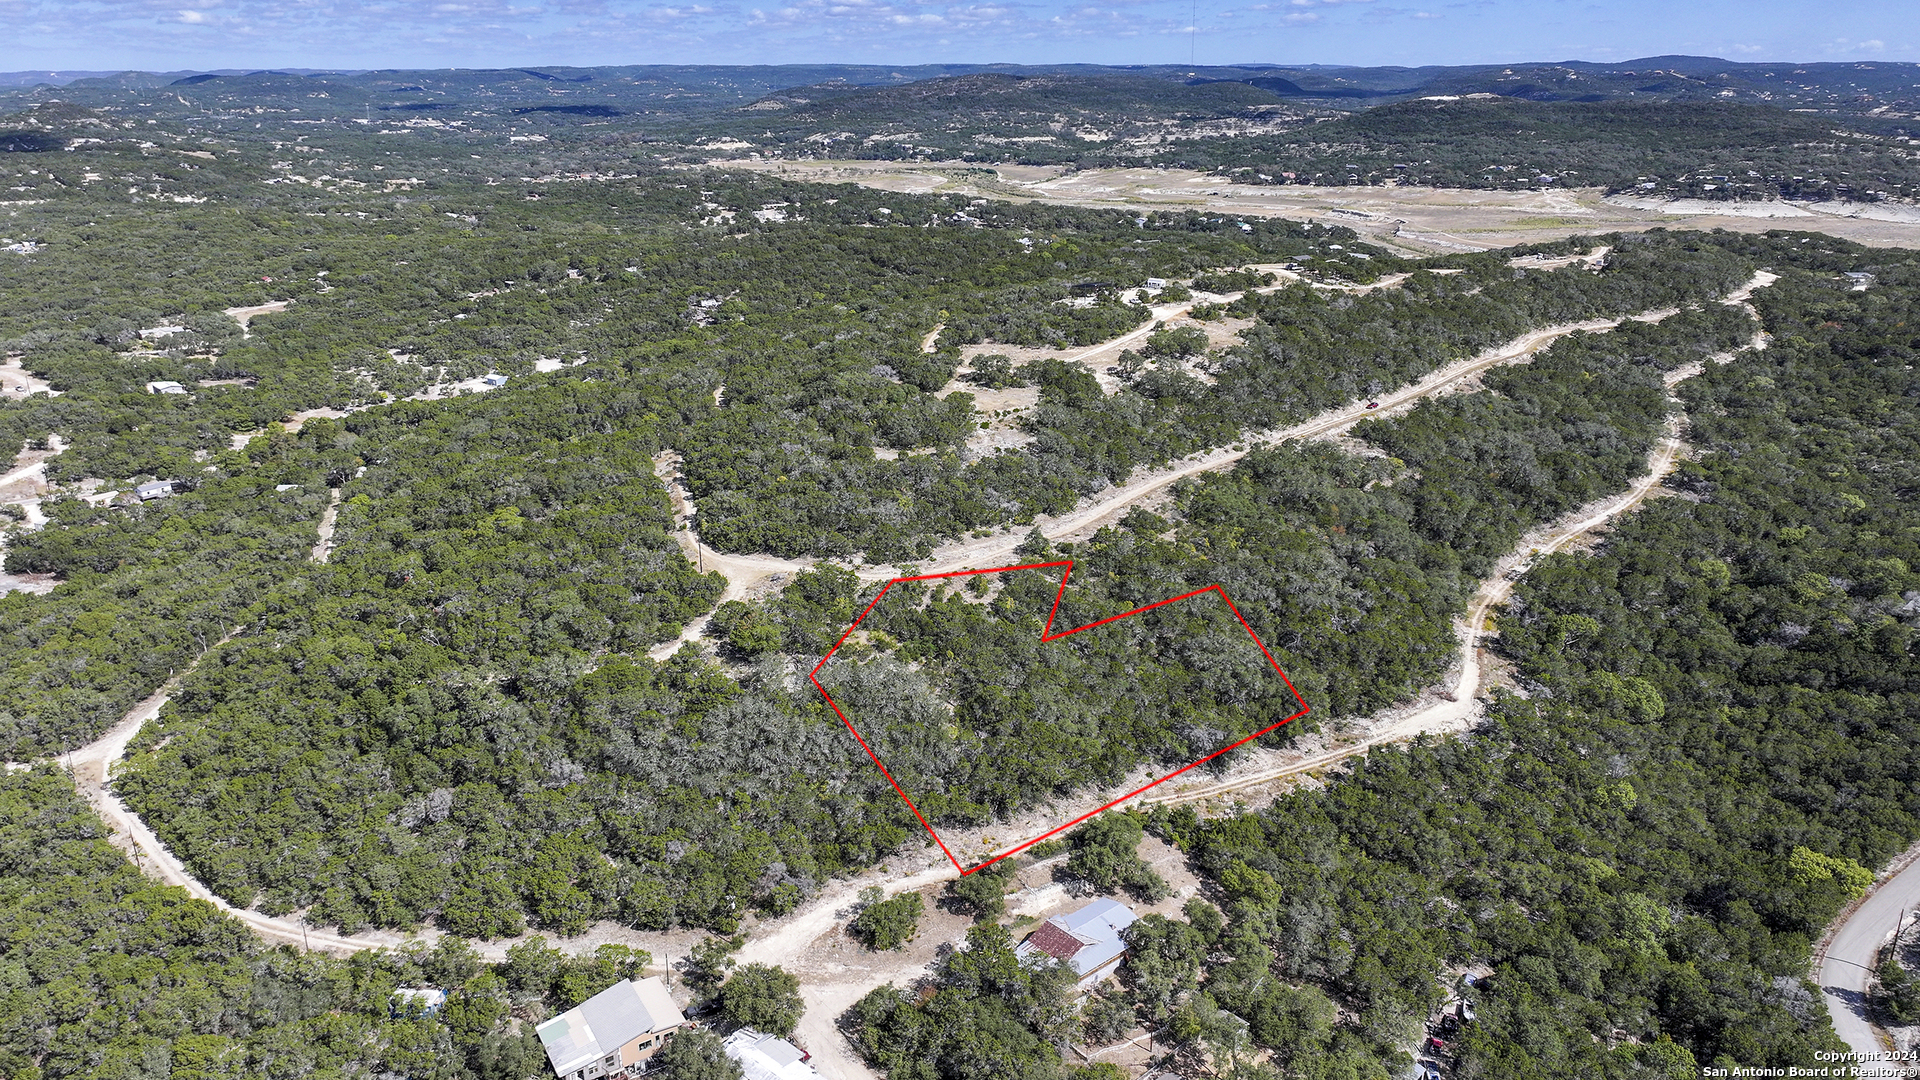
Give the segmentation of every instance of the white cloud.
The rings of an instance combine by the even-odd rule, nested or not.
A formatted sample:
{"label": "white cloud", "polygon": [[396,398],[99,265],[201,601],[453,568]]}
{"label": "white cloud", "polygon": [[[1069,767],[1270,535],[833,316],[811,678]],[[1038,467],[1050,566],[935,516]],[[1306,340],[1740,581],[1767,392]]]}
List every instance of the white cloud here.
{"label": "white cloud", "polygon": [[643,8],[640,13],[646,19],[656,22],[675,22],[695,17],[713,14],[715,9],[704,5],[676,6]]}
{"label": "white cloud", "polygon": [[208,22],[207,16],[204,12],[188,9],[184,9],[177,12],[177,22],[189,24],[202,24]]}
{"label": "white cloud", "polygon": [[1885,41],[1877,39],[1861,40],[1857,41],[1842,37],[1832,39],[1824,49],[1829,55],[1857,55],[1862,54],[1877,55],[1886,51]]}

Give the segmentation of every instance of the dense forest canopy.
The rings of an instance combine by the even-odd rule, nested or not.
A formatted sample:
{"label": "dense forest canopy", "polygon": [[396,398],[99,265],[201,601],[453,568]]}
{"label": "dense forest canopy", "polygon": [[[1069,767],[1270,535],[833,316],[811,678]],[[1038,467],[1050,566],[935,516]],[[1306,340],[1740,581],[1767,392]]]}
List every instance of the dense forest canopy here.
{"label": "dense forest canopy", "polygon": [[[1466,736],[1379,749],[1264,806],[1101,818],[1068,839],[1059,872],[1073,888],[1174,903],[1136,850],[1149,830],[1200,875],[1200,896],[1135,923],[1123,980],[1075,1008],[1058,967],[1019,960],[993,877],[961,897],[981,924],[916,987],[881,988],[841,1019],[856,1048],[892,1077],[1112,1077],[1061,1058],[1062,1039],[1114,1042],[1143,1024],[1177,1065],[1249,1077],[1397,1077],[1461,973],[1483,971],[1480,1019],[1447,1046],[1458,1076],[1682,1077],[1708,1065],[1794,1065],[1837,1045],[1806,971],[1810,941],[1888,857],[1920,836],[1914,781],[1916,318],[1920,263],[1812,234],[1643,233],[1410,261],[1327,227],[1195,212],[1088,210],[795,182],[673,160],[712,117],[676,105],[677,134],[643,133],[633,101],[703,78],[715,97],[823,125],[890,101],[950,116],[972,92],[1094,105],[1122,99],[1190,121],[1383,84],[1299,71],[1189,85],[1124,73],[966,74],[942,84],[811,92],[773,76],[633,70],[601,100],[602,72],[555,69],[412,81],[376,72],[314,117],[308,76],[100,80],[93,105],[44,103],[9,120],[0,260],[0,442],[18,456],[1,527],[6,569],[51,589],[0,594],[0,757],[34,765],[0,783],[0,1071],[25,1076],[528,1076],[544,1068],[530,1024],[649,964],[619,948],[568,958],[536,941],[486,965],[460,940],[580,933],[602,919],[640,931],[748,931],[925,842],[917,822],[801,677],[891,575],[955,541],[1027,536],[1020,557],[1077,561],[1059,618],[1074,626],[1218,582],[1315,710],[1259,747],[1276,750],[1401,705],[1448,674],[1468,597],[1529,530],[1629,485],[1669,432],[1693,445],[1678,473],[1595,550],[1532,563],[1497,619],[1509,683]],[[932,822],[984,830],[1192,760],[1296,708],[1225,606],[1198,600],[1043,644],[1054,575],[896,587],[821,676]],[[1629,144],[1651,159],[1786,135],[1824,146],[1814,120],[1752,105],[1528,101],[1393,103],[1306,130],[1372,141],[1379,158],[1524,150],[1546,138],[1599,162]],[[207,905],[149,883],[113,849],[51,758],[97,737],[171,678],[172,700],[137,736],[112,785],[201,882],[232,903],[341,929],[436,927],[444,944],[334,961],[263,948]],[[1589,320],[1599,325],[1328,442],[1275,441],[1271,433],[1335,406],[1361,403],[1537,329]],[[1230,447],[1246,454],[1070,543],[1029,529],[1150,470]],[[725,938],[704,948],[703,1001],[790,1026],[788,979],[755,964],[725,993]],[[865,908],[868,944],[903,945],[924,913],[913,892]],[[730,595],[715,554],[785,560],[769,589]],[[1846,161],[1908,168],[1906,135],[1844,135]],[[1203,302],[1179,325],[1154,327],[1147,280]],[[492,99],[486,123],[423,107],[457,94]],[[401,985],[449,991],[432,1017],[393,1003]],[[1111,365],[1071,356],[1134,333]],[[1745,307],[1721,299],[1777,274]]]}
{"label": "dense forest canopy", "polygon": [[[167,718],[149,728],[121,789],[222,896],[343,925],[410,925],[427,918],[481,937],[537,927],[575,932],[595,918],[731,929],[742,899],[779,914],[827,879],[894,851],[916,827],[813,699],[766,662],[820,655],[861,597],[852,573],[823,568],[802,576],[762,609],[726,612],[716,628],[753,672],[730,672],[690,651],[659,667],[639,653],[712,605],[719,590],[672,545],[650,456],[669,444],[684,450],[707,542],[735,547],[734,515],[770,536],[836,489],[873,500],[878,476],[910,478],[918,495],[897,517],[858,508],[837,527],[914,523],[926,542],[1017,519],[1025,483],[1052,509],[1149,465],[1412,378],[1539,323],[1707,300],[1748,276],[1748,260],[1690,239],[1656,237],[1620,245],[1607,271],[1524,272],[1490,258],[1345,301],[1299,286],[1243,301],[1254,324],[1217,362],[1213,383],[1157,366],[1110,396],[1081,368],[1040,365],[1035,452],[872,459],[816,426],[818,449],[764,445],[769,433],[810,419],[792,365],[737,366],[718,409],[703,382],[674,398],[671,357],[623,371],[603,360],[453,403],[402,403],[301,432],[321,453],[352,449],[330,562],[295,573],[245,610],[247,625],[186,680]],[[1066,615],[1083,621],[1221,579],[1315,707],[1333,718],[1381,707],[1417,689],[1446,665],[1450,620],[1480,569],[1526,526],[1626,482],[1661,420],[1658,372],[1740,341],[1748,327],[1712,304],[1655,325],[1567,343],[1497,384],[1520,408],[1460,396],[1366,434],[1401,456],[1392,468],[1289,450],[1249,461],[1247,498],[1269,506],[1251,533],[1233,497],[1196,492],[1195,526],[1219,519],[1218,535],[1167,542],[1138,529],[1095,540]],[[1182,764],[1294,711],[1223,610],[1172,611],[1063,648],[1037,642],[1051,582],[1028,574],[988,598],[936,594],[877,614],[898,652],[833,672],[897,776],[941,822],[977,825],[1151,765]],[[75,735],[34,713],[21,717],[21,746],[100,730],[114,715],[103,699]],[[1301,486],[1356,503],[1324,522]],[[835,531],[785,551],[834,553],[852,546]],[[762,404],[761,388],[790,387],[779,412]],[[742,485],[716,490],[710,468]]]}
{"label": "dense forest canopy", "polygon": [[[78,797],[69,779],[50,766],[0,776],[0,966],[7,992],[0,996],[0,1071],[19,1080],[79,1078],[340,1078],[378,1075],[523,1080],[548,1069],[533,1021],[571,1007],[621,979],[639,976],[653,960],[647,953],[614,944],[574,956],[535,938],[514,947],[503,962],[486,964],[458,937],[340,959],[259,945],[244,925],[178,889],[152,883],[105,839],[106,829]],[[433,1010],[395,992],[444,991],[446,1001]]]}
{"label": "dense forest canopy", "polygon": [[[1144,824],[1191,855],[1208,888],[1175,919],[1150,914],[1126,932],[1132,953],[1117,985],[1088,1000],[1071,1022],[1051,1014],[1038,973],[1002,964],[985,980],[970,961],[942,966],[929,988],[881,987],[852,1011],[858,1047],[891,1077],[968,1077],[982,1049],[957,1031],[985,1030],[1004,1075],[1057,1077],[1062,1066],[1034,1044],[1066,1035],[1103,1048],[1145,1025],[1169,1050],[1169,1064],[1263,1077],[1403,1077],[1418,1054],[1460,1076],[1692,1077],[1706,1068],[1802,1068],[1841,1047],[1808,971],[1810,942],[1888,857],[1920,835],[1912,767],[1916,742],[1914,526],[1915,332],[1920,266],[1909,254],[1889,259],[1865,294],[1835,273],[1850,257],[1820,237],[1728,243],[1786,272],[1756,303],[1774,343],[1680,384],[1698,449],[1663,497],[1624,520],[1599,553],[1550,555],[1526,574],[1500,622],[1499,647],[1517,677],[1469,736],[1373,750],[1350,770],[1255,809],[1206,818],[1187,807],[1155,808]],[[1430,1018],[1464,988],[1478,1006],[1472,1023],[1442,1025],[1443,1048],[1427,1045]],[[1241,490],[1274,465],[1256,458],[1209,486]],[[1302,491],[1297,501],[1337,510],[1352,504]],[[1474,432],[1470,405],[1450,418],[1460,438]],[[1435,430],[1433,413],[1388,439]],[[1205,522],[1204,499],[1184,503],[1186,521]],[[990,957],[997,945],[990,929],[969,944]]]}

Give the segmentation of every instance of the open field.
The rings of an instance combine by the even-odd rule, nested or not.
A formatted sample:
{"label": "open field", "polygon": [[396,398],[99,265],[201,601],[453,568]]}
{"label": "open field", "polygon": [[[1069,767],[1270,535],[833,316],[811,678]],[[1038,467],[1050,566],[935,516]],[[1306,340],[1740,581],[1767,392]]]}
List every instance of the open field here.
{"label": "open field", "polygon": [[1145,168],[1068,171],[1062,167],[856,161],[725,160],[713,164],[823,182],[851,182],[878,189],[917,193],[941,192],[1070,205],[1199,210],[1319,221],[1349,227],[1372,241],[1414,255],[1433,255],[1557,239],[1573,234],[1644,230],[1658,227],[1759,232],[1775,229],[1816,230],[1871,246],[1920,245],[1920,211],[1903,204],[1715,203],[1693,200],[1666,203],[1644,199],[1607,198],[1602,189],[1503,191],[1400,187],[1327,187],[1239,185],[1196,171]]}

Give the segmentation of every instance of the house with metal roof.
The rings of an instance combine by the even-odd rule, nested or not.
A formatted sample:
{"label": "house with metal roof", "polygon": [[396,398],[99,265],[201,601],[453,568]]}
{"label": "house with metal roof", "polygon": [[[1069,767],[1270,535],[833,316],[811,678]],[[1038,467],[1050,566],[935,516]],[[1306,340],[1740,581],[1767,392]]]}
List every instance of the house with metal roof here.
{"label": "house with metal roof", "polygon": [[647,1062],[686,1021],[658,976],[637,980],[624,980],[535,1028],[558,1080],[591,1080],[602,1077],[638,1074]]}
{"label": "house with metal roof", "polygon": [[1114,900],[1103,897],[1069,914],[1052,917],[1016,948],[1016,954],[1022,956],[1038,953],[1049,956],[1070,966],[1078,977],[1077,990],[1086,992],[1115,972],[1128,951],[1122,932],[1136,920],[1132,910]]}
{"label": "house with metal roof", "polygon": [[723,1052],[741,1066],[744,1080],[818,1080],[819,1074],[808,1062],[808,1056],[795,1046],[785,1040],[747,1028],[741,1028],[728,1036],[723,1044]]}

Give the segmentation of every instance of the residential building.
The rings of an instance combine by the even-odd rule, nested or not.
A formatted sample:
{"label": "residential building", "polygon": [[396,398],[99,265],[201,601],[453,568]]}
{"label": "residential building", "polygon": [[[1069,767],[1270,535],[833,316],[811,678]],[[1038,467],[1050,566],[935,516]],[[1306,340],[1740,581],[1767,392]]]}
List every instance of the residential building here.
{"label": "residential building", "polygon": [[173,481],[158,480],[136,485],[133,493],[142,501],[168,497],[175,493],[175,485]]}
{"label": "residential building", "polygon": [[183,395],[189,392],[181,383],[174,381],[158,380],[146,383],[146,390],[151,394],[166,394]]}
{"label": "residential building", "polygon": [[722,1045],[724,1053],[741,1066],[744,1080],[817,1080],[819,1074],[808,1062],[809,1056],[785,1040],[743,1027],[729,1035]]}
{"label": "residential building", "polygon": [[[434,988],[399,988],[394,991],[395,1002],[417,1003],[424,1014],[432,1014],[438,1012],[448,999],[445,990]],[[396,1015],[400,1009],[395,1008]]]}
{"label": "residential building", "polygon": [[636,1074],[686,1021],[659,977],[623,981],[535,1028],[558,1080],[580,1080]]}
{"label": "residential building", "polygon": [[1131,910],[1115,900],[1104,898],[1095,901],[1072,913],[1051,918],[1017,947],[1016,954],[1023,956],[1038,952],[1069,965],[1077,976],[1077,989],[1083,994],[1114,973],[1128,951],[1121,932],[1136,920]]}

